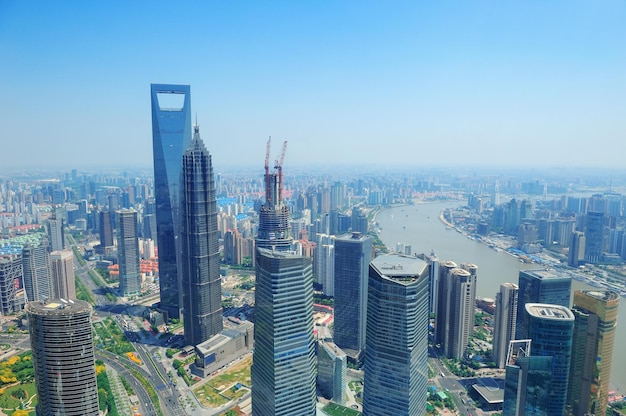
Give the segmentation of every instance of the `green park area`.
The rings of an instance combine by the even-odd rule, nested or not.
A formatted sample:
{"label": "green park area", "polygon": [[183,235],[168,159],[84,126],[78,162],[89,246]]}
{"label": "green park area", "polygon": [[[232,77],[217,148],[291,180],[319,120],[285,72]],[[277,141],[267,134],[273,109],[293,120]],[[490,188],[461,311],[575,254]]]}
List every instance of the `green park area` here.
{"label": "green park area", "polygon": [[362,415],[362,413],[350,408],[346,407],[334,403],[330,403],[321,410],[325,413],[330,416],[358,416]]}
{"label": "green park area", "polygon": [[117,355],[123,355],[128,352],[134,352],[135,350],[122,331],[112,318],[109,317],[101,321],[95,322],[94,326],[96,333],[95,342],[97,346]]}
{"label": "green park area", "polygon": [[31,352],[27,351],[19,355],[15,355],[1,362],[0,363],[0,408],[6,415],[25,416],[34,414],[34,408],[37,402],[36,395],[36,388],[34,382],[34,372]]}
{"label": "green park area", "polygon": [[252,362],[252,356],[249,355],[223,372],[209,380],[201,386],[194,390],[194,393],[203,406],[209,408],[215,408],[227,403],[232,400],[235,400],[243,396],[248,392],[251,381],[250,376],[250,369]]}

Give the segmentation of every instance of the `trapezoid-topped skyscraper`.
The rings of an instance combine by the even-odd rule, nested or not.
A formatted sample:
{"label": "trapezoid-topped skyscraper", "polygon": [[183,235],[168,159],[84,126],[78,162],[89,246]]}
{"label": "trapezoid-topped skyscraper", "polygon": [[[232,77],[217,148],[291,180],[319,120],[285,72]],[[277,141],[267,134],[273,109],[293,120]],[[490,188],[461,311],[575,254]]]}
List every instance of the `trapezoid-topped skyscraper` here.
{"label": "trapezoid-topped skyscraper", "polygon": [[190,86],[184,85],[151,84],[151,95],[155,191],[160,293],[160,308],[168,313],[169,317],[180,318],[181,298],[180,284],[177,262],[180,251],[180,216],[179,212],[182,157],[184,150],[188,148],[191,140]]}
{"label": "trapezoid-topped skyscraper", "polygon": [[181,189],[181,255],[180,268],[182,285],[183,313],[185,341],[190,345],[197,345],[207,340],[222,330],[221,282],[220,277],[217,214],[217,205],[211,157],[200,137],[199,126],[195,125],[193,138],[189,147],[183,155],[183,169]]}

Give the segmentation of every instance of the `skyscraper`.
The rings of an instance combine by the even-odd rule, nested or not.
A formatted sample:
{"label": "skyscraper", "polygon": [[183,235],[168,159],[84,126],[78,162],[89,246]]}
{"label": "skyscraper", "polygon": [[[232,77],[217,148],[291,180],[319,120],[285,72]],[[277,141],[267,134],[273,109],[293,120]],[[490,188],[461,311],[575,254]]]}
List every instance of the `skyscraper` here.
{"label": "skyscraper", "polygon": [[589,211],[585,217],[585,261],[589,263],[595,264],[599,262],[602,254],[605,250],[605,237],[604,233],[605,225],[604,226],[605,217],[604,212],[597,212]]}
{"label": "skyscraper", "polygon": [[324,397],[342,405],[345,404],[347,381],[346,383],[347,360],[347,355],[332,342],[318,341],[317,378],[317,385]]}
{"label": "skyscraper", "polygon": [[15,284],[16,280],[22,279],[23,272],[22,261],[22,257],[18,255],[9,255],[5,256],[0,256],[0,312],[3,315],[7,315],[14,312],[15,290]]}
{"label": "skyscraper", "polygon": [[197,345],[207,340],[222,330],[221,282],[219,266],[219,253],[217,219],[217,206],[211,157],[199,135],[199,126],[195,125],[193,138],[189,147],[183,154],[181,194],[181,247],[182,251],[180,267],[182,284],[184,329],[185,339],[188,345]]}
{"label": "skyscraper", "polygon": [[358,361],[365,346],[366,321],[367,313],[367,287],[369,268],[369,264],[372,258],[372,249],[373,241],[371,237],[357,232],[336,237],[335,242],[335,249],[334,272],[335,276],[334,329],[334,343],[345,352],[351,360]]}
{"label": "skyscraper", "polygon": [[275,416],[286,415],[313,416],[316,411],[315,371],[313,329],[313,278],[311,258],[298,255],[290,251],[291,241],[288,228],[289,222],[288,208],[282,204],[282,164],[285,148],[275,166],[276,171],[269,173],[269,144],[268,140],[265,165],[266,203],[260,208],[256,261],[255,324],[254,330],[255,346],[253,364],[251,369],[252,389],[252,411],[255,416]]}
{"label": "skyscraper", "polygon": [[313,326],[313,284],[312,263],[310,258],[297,255],[292,252],[263,249],[257,249],[257,259],[255,297],[255,326],[254,330],[255,346],[251,372],[252,382],[252,413],[257,416],[315,415],[315,405],[316,401]]}
{"label": "skyscraper", "polygon": [[29,302],[26,306],[29,320],[31,345],[38,399],[37,416],[98,416],[99,412],[95,365],[95,357],[91,321],[91,306],[82,300],[62,301],[57,299],[46,302]]}
{"label": "skyscraper", "polygon": [[473,333],[477,269],[474,264],[462,264],[459,269],[454,262],[446,262],[440,265],[440,272],[438,300],[438,309],[435,324],[435,334],[436,342],[440,343],[447,357],[462,358],[469,341],[469,336]]}
{"label": "skyscraper", "polygon": [[552,381],[546,410],[548,415],[564,415],[567,398],[574,320],[574,316],[568,308],[560,305],[530,303],[525,305],[525,309],[527,324],[528,336],[532,341],[531,356],[552,357],[551,372]]}
{"label": "skyscraper", "polygon": [[54,213],[48,221],[48,235],[50,243],[50,250],[53,251],[63,250],[65,246],[65,239],[63,231],[63,221],[60,217],[58,219]]}
{"label": "skyscraper", "polygon": [[113,235],[112,219],[111,217],[112,213],[107,210],[99,212],[99,227],[100,247],[101,251],[105,252],[106,248],[114,246]]}
{"label": "skyscraper", "polygon": [[140,256],[139,252],[138,231],[137,212],[133,209],[123,209],[116,212],[118,225],[118,252],[119,274],[119,288],[123,297],[137,296],[141,293]]}
{"label": "skyscraper", "polygon": [[73,299],[77,299],[76,294],[74,269],[73,266],[73,252],[68,249],[60,251],[54,251],[50,253],[50,266],[51,276],[54,298]]}
{"label": "skyscraper", "polygon": [[50,274],[49,253],[47,245],[42,245],[36,246],[25,246],[22,251],[23,273],[23,280],[27,301],[38,301],[54,298]]}
{"label": "skyscraper", "polygon": [[510,341],[515,339],[515,332],[517,317],[518,285],[511,283],[505,283],[500,285],[500,290],[496,297],[495,320],[493,339],[493,344],[492,357],[498,368],[505,368],[508,349]]}
{"label": "skyscraper", "polygon": [[541,270],[523,270],[519,272],[518,286],[517,321],[515,336],[516,339],[524,339],[529,338],[526,329],[526,318],[525,305],[529,303],[541,303],[559,305],[569,308],[570,304],[571,290],[571,285],[572,281],[571,277],[565,274],[560,274],[553,270],[539,269]]}
{"label": "skyscraper", "polygon": [[376,257],[370,264],[368,286],[367,331],[365,354],[365,372],[363,402],[363,416],[421,415],[425,413],[427,397],[428,358],[429,282],[429,264],[418,258],[395,254]]}
{"label": "skyscraper", "polygon": [[547,416],[552,414],[547,411],[551,396],[553,379],[552,368],[553,357],[549,356],[531,356],[531,340],[524,340],[524,347],[514,350],[513,345],[523,341],[512,341],[509,350],[506,367],[504,401],[502,416]]}
{"label": "skyscraper", "polygon": [[170,318],[180,318],[181,293],[178,269],[178,253],[180,253],[180,219],[179,210],[180,194],[179,190],[182,170],[182,157],[184,150],[188,148],[191,138],[190,86],[184,85],[151,84],[152,121],[154,164],[156,212],[157,232],[157,243],[159,250],[160,309],[168,313]]}
{"label": "skyscraper", "polygon": [[619,293],[604,290],[582,291],[576,290],[574,294],[574,298],[572,310],[575,318],[569,383],[568,402],[572,408],[573,415],[580,416],[590,414],[605,415],[608,403],[608,395],[619,302],[620,298]]}
{"label": "skyscraper", "polygon": [[569,248],[568,265],[572,267],[578,267],[584,263],[585,256],[585,252],[586,240],[584,233],[579,231],[574,231],[571,236]]}
{"label": "skyscraper", "polygon": [[335,256],[335,248],[334,244],[335,240],[335,235],[321,234],[319,233],[315,235],[317,245],[314,256],[314,271],[317,277],[317,282],[322,285],[322,291],[327,296],[334,296],[335,278],[334,262]]}

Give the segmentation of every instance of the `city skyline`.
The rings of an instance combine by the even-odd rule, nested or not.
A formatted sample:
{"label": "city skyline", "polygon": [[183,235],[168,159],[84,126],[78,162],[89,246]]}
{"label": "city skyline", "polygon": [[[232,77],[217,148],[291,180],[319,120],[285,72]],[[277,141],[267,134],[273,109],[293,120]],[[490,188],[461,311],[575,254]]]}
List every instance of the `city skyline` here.
{"label": "city skyline", "polygon": [[[255,155],[262,150],[266,136],[291,141],[286,166],[326,164],[414,165],[413,153],[464,149],[462,164],[508,166],[562,165],[620,167],[626,87],[621,78],[626,66],[624,51],[626,4],[557,1],[549,4],[454,3],[445,5],[402,2],[391,4],[364,3],[316,4],[190,4],[151,8],[140,5],[49,5],[45,3],[4,2],[0,8],[0,50],[5,58],[0,106],[7,118],[0,128],[4,151],[14,156],[3,167],[45,166],[149,166],[151,159],[150,109],[146,102],[146,85],[157,82],[194,85],[194,110],[205,115],[203,121],[218,171],[233,165],[257,166]],[[519,150],[538,149],[519,159]],[[194,56],[195,65],[179,64]],[[233,154],[233,150],[244,148],[251,151]],[[72,129],[65,127],[71,113]],[[115,150],[122,146],[128,150],[121,154]],[[445,164],[439,159],[427,163]]]}

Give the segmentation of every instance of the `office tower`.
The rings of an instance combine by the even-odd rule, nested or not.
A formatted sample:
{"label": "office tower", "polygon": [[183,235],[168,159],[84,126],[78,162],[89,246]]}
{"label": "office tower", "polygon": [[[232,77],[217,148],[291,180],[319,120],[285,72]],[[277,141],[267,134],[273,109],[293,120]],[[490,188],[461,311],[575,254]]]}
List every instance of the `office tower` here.
{"label": "office tower", "polygon": [[610,377],[620,295],[614,292],[604,290],[582,291],[576,290],[574,294],[572,311],[575,319],[569,385],[568,402],[575,416],[591,414],[600,415],[606,415]]}
{"label": "office tower", "polygon": [[[532,343],[529,339],[522,341],[512,341],[509,349],[509,353],[506,362],[505,389],[502,416],[548,416],[548,406],[551,399],[552,383],[552,364],[553,358],[549,356],[531,356]],[[524,343],[518,348],[515,344]]]}
{"label": "office tower", "polygon": [[517,284],[509,283],[500,284],[500,291],[496,295],[495,323],[494,327],[492,357],[498,368],[505,368],[508,349],[511,340],[515,340],[515,332],[517,316],[518,288]]}
{"label": "office tower", "polygon": [[317,245],[314,256],[314,272],[317,277],[317,282],[322,285],[323,293],[328,296],[334,296],[334,287],[335,273],[334,268],[335,248],[334,244],[335,240],[335,236],[326,234],[316,234],[316,241]]}
{"label": "office tower", "polygon": [[254,331],[255,345],[253,364],[251,369],[252,389],[252,413],[256,416],[298,415],[307,416],[315,415],[316,410],[315,365],[313,331],[313,275],[311,258],[298,255],[290,251],[291,242],[288,231],[289,217],[287,208],[282,203],[282,167],[286,141],[273,173],[269,171],[269,144],[268,140],[265,164],[266,203],[261,207],[256,256],[255,323]]}
{"label": "office tower", "polygon": [[142,240],[141,254],[141,258],[145,260],[149,260],[155,256],[155,248],[154,241],[148,238],[149,239]]}
{"label": "office tower", "polygon": [[537,356],[552,357],[551,369],[552,381],[549,399],[546,410],[548,415],[564,415],[567,398],[574,320],[574,316],[568,308],[560,305],[555,305],[535,303],[527,303],[525,307],[528,334],[528,338],[532,340],[531,356]]}
{"label": "office tower", "polygon": [[151,84],[152,123],[153,139],[156,215],[158,256],[159,264],[160,309],[167,313],[170,318],[180,318],[181,292],[178,274],[177,258],[180,251],[180,224],[179,207],[180,195],[179,190],[181,179],[183,151],[189,147],[191,136],[190,86],[186,85],[173,85]]}
{"label": "office tower", "polygon": [[225,263],[235,265],[241,265],[243,262],[243,238],[241,234],[235,229],[226,231],[224,238],[224,259]]}
{"label": "office tower", "polygon": [[54,215],[48,220],[48,234],[50,245],[50,250],[53,251],[63,250],[65,246],[65,239],[63,231],[63,220],[60,218],[57,219],[56,215],[52,214]]}
{"label": "office tower", "polygon": [[367,327],[365,355],[365,371],[363,401],[363,416],[425,415],[427,400],[428,354],[429,264],[417,258],[396,254],[378,256],[370,262],[368,286]]}
{"label": "office tower", "polygon": [[123,209],[116,211],[118,226],[118,250],[119,276],[119,289],[122,296],[127,297],[140,295],[141,291],[140,260],[138,235],[137,212],[133,209]]}
{"label": "office tower", "polygon": [[54,298],[73,299],[71,300],[77,299],[76,294],[74,269],[73,266],[73,252],[68,249],[60,251],[54,251],[50,253],[50,268],[53,292]]}
{"label": "office tower", "polygon": [[604,236],[604,223],[605,217],[603,212],[588,212],[585,217],[585,261],[594,264],[598,263],[604,250],[605,237]]}
{"label": "office tower", "polygon": [[439,260],[436,254],[433,249],[428,259],[430,263],[430,284],[429,307],[429,314],[436,314],[437,310],[439,282],[440,272],[440,265]]}
{"label": "office tower", "polygon": [[15,284],[17,280],[21,280],[23,275],[22,260],[21,256],[15,255],[8,255],[6,256],[0,256],[0,312],[3,315],[7,315],[14,312],[14,306],[16,286]]}
{"label": "office tower", "polygon": [[315,414],[316,392],[313,329],[313,280],[311,259],[285,251],[278,251],[259,248],[257,254],[255,301],[255,326],[254,331],[255,345],[253,363],[251,370],[252,384],[252,412],[255,416],[294,415],[310,416]]}
{"label": "office tower", "polygon": [[52,286],[50,276],[49,255],[48,246],[43,244],[38,246],[25,246],[22,251],[23,275],[23,280],[27,301],[39,301],[53,298]]}
{"label": "office tower", "polygon": [[99,212],[99,229],[100,245],[103,251],[107,247],[111,247],[114,245],[112,220],[110,211],[107,210]]}
{"label": "office tower", "polygon": [[440,265],[440,272],[438,300],[438,310],[436,316],[435,329],[436,343],[440,343],[446,357],[461,359],[468,345],[469,337],[473,333],[477,269],[476,265],[468,264],[457,268],[454,262],[446,262]]}
{"label": "office tower", "polygon": [[347,382],[346,377],[347,365],[346,354],[332,342],[318,341],[317,372],[317,384],[322,396],[339,404],[345,404]]}
{"label": "office tower", "polygon": [[284,142],[280,158],[276,163],[274,172],[270,172],[269,162],[270,140],[268,140],[266,149],[265,172],[265,203],[261,206],[259,214],[259,220],[258,235],[256,239],[256,246],[259,248],[270,248],[274,247],[277,250],[289,250],[292,241],[289,231],[289,208],[283,204],[282,197],[283,179],[282,168],[287,142]]}
{"label": "office tower", "polygon": [[357,207],[352,208],[351,224],[353,232],[360,232],[364,234],[368,233],[368,222],[367,215]]}
{"label": "office tower", "polygon": [[29,302],[26,306],[29,322],[32,353],[38,399],[37,416],[98,416],[99,412],[95,365],[95,358],[91,319],[91,305],[81,300],[67,301],[58,299],[45,302]]}
{"label": "office tower", "polygon": [[334,272],[335,276],[334,329],[334,343],[346,353],[351,360],[359,361],[365,345],[367,306],[367,291],[369,264],[372,258],[373,238],[356,232],[339,236],[335,240],[335,247]]}
{"label": "office tower", "polygon": [[523,270],[519,272],[518,287],[517,322],[515,333],[515,339],[525,339],[530,338],[526,331],[526,318],[525,305],[529,303],[541,303],[559,305],[569,308],[570,304],[571,286],[572,281],[571,277],[565,274],[560,274],[553,270],[539,269],[541,270]]}
{"label": "office tower", "polygon": [[570,245],[569,246],[568,265],[572,267],[578,267],[583,264],[584,264],[585,254],[586,239],[584,233],[579,231],[574,231],[571,235]]}
{"label": "office tower", "polygon": [[184,333],[187,344],[197,345],[207,340],[222,330],[221,281],[219,264],[220,260],[219,253],[217,221],[217,206],[211,157],[199,135],[199,126],[195,124],[193,138],[189,147],[184,153],[182,165],[181,202],[180,214],[182,219],[181,234],[181,247],[182,251],[180,266],[182,284]]}

